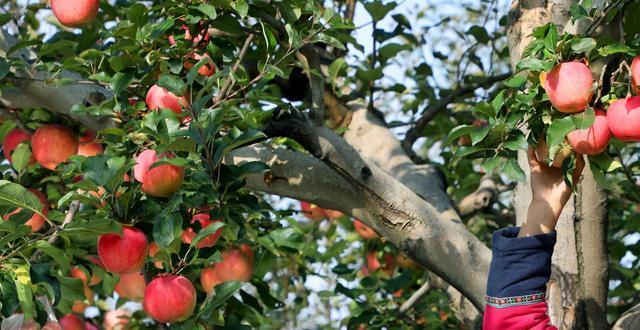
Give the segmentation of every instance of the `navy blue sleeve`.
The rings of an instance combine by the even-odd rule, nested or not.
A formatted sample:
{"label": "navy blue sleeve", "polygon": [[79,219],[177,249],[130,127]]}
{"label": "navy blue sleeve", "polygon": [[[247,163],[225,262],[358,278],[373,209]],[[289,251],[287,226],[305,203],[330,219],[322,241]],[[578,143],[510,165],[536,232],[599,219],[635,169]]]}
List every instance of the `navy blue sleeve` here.
{"label": "navy blue sleeve", "polygon": [[487,296],[499,298],[532,295],[546,292],[546,286],[551,274],[551,258],[556,240],[556,232],[528,237],[517,238],[520,227],[508,227],[495,232],[493,236],[493,256],[490,267],[487,286]]}

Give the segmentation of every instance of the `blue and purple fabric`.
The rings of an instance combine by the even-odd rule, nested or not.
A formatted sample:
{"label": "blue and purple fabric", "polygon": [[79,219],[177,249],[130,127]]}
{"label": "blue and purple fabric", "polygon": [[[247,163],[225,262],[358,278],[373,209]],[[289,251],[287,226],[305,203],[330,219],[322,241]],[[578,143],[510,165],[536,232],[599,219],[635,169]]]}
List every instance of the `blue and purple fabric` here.
{"label": "blue and purple fabric", "polygon": [[484,330],[557,329],[549,324],[550,320],[547,314],[546,293],[546,286],[551,274],[551,258],[556,240],[556,232],[554,231],[548,234],[518,238],[520,227],[508,227],[494,233],[493,240],[493,255],[488,278],[486,303],[483,326]]}

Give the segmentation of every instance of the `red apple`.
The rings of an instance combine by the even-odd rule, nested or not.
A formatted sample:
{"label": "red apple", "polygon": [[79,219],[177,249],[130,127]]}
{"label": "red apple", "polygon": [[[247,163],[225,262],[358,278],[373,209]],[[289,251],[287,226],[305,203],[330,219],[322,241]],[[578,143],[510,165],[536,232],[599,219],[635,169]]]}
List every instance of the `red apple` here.
{"label": "red apple", "polygon": [[607,112],[607,120],[609,128],[614,136],[624,142],[636,142],[640,141],[640,96],[634,96],[634,97],[619,99],[611,104]]}
{"label": "red apple", "polygon": [[300,201],[300,206],[303,213],[307,218],[313,220],[318,221],[324,219],[326,216],[323,209],[316,205],[305,201]]}
{"label": "red apple", "polygon": [[[30,143],[32,137],[30,133],[19,128],[15,128],[7,134],[4,139],[2,143],[2,148],[6,159],[11,163],[11,155],[17,146],[24,142]],[[32,154],[28,164],[35,164],[35,159]]]}
{"label": "red apple", "polygon": [[69,27],[77,27],[89,24],[96,18],[100,4],[100,0],[51,0],[50,2],[53,13],[60,22],[62,24]]}
{"label": "red apple", "polygon": [[157,321],[165,323],[172,323],[184,321],[193,314],[196,304],[196,292],[192,283],[186,278],[182,276],[172,275],[160,275],[150,282],[145,291],[143,307],[146,314]]}
{"label": "red apple", "polygon": [[[86,321],[85,324],[85,326],[86,330],[101,330],[96,325],[90,322]],[[123,329],[118,329],[121,330],[125,330]]]}
{"label": "red apple", "polygon": [[186,56],[186,60],[184,62],[184,68],[189,70],[198,63],[201,59],[207,59],[207,62],[200,67],[197,72],[201,75],[208,77],[212,76],[215,72],[215,67],[213,63],[208,54],[202,55],[192,52]]}
{"label": "red apple", "polygon": [[633,60],[631,66],[631,80],[632,88],[634,92],[636,95],[640,94],[640,56],[636,56]]}
{"label": "red apple", "polygon": [[366,262],[362,269],[363,273],[367,276],[371,274],[380,269],[382,273],[389,277],[392,276],[396,268],[396,260],[392,254],[385,253],[383,257],[384,261],[384,264],[381,263],[377,256],[377,252],[373,251],[366,254]]}
{"label": "red apple", "polygon": [[327,218],[331,220],[334,220],[344,216],[346,215],[343,212],[335,210],[328,209],[324,209],[324,212]]}
{"label": "red apple", "polygon": [[371,240],[379,238],[379,235],[372,229],[364,224],[358,219],[354,219],[353,225],[355,230],[363,239],[367,240]]}
{"label": "red apple", "polygon": [[145,264],[148,248],[148,243],[145,234],[137,228],[125,226],[123,229],[123,236],[114,233],[104,234],[99,237],[97,246],[99,258],[106,270],[119,274],[129,274],[139,272]]}
{"label": "red apple", "polygon": [[86,130],[82,136],[79,139],[80,144],[79,145],[77,154],[82,156],[89,157],[95,156],[103,153],[104,151],[102,144],[96,142],[96,135],[94,131]]}
{"label": "red apple", "polygon": [[179,115],[182,114],[182,109],[188,104],[185,97],[178,97],[173,93],[164,88],[157,85],[153,85],[147,93],[146,100],[147,107],[152,110],[168,109]]}
{"label": "red apple", "polygon": [[211,265],[213,266],[206,267],[202,270],[200,278],[202,288],[209,296],[213,291],[215,286],[223,282],[219,277],[217,273],[217,269],[215,265]]}
{"label": "red apple", "polygon": [[596,117],[591,127],[587,129],[574,130],[567,135],[567,138],[574,151],[580,154],[593,155],[599,154],[607,148],[611,135],[610,130],[608,126],[606,113],[600,110],[596,110]]}
{"label": "red apple", "polygon": [[103,326],[105,330],[123,330],[127,329],[127,325],[131,318],[131,313],[125,310],[118,309],[114,309],[109,311],[104,314]]}
{"label": "red apple", "polygon": [[[218,239],[222,232],[222,228],[214,233],[206,237],[201,240],[196,244],[196,248],[202,248],[213,247],[216,243]],[[210,220],[210,215],[207,213],[198,213],[193,216],[191,222],[193,225],[196,221],[200,223],[201,228],[204,228],[216,222],[222,222],[220,219],[216,220]],[[181,238],[182,242],[186,244],[190,244],[197,235],[197,234],[192,227],[188,227],[187,229],[182,232]]]}
{"label": "red apple", "polygon": [[588,66],[582,62],[574,61],[562,63],[556,66],[549,72],[542,76],[541,83],[554,107],[560,112],[569,113],[573,113],[583,111],[588,105],[591,99],[593,92],[593,81],[592,74]]}
{"label": "red apple", "polygon": [[37,162],[43,167],[51,170],[55,170],[56,166],[61,163],[66,161],[70,156],[78,154],[78,140],[71,130],[65,126],[54,124],[42,126],[36,130],[32,137],[31,143],[33,154]]}
{"label": "red apple", "polygon": [[118,295],[123,298],[130,300],[137,301],[142,301],[144,296],[144,292],[146,287],[146,282],[144,277],[141,273],[137,272],[136,273],[126,274],[121,274],[118,282],[115,286],[115,290]]}
{"label": "red apple", "polygon": [[[208,29],[201,29],[200,33],[194,37],[191,36],[189,29],[187,25],[183,25],[182,24],[181,29],[185,31],[184,38],[185,41],[192,41],[193,45],[200,43],[201,40],[208,41],[209,39]],[[168,37],[170,45],[175,45],[176,43],[175,39],[173,35],[172,35]],[[201,24],[199,24],[199,28],[202,28]]]}
{"label": "red apple", "polygon": [[69,314],[59,319],[59,322],[62,327],[62,329],[67,330],[85,330],[86,328],[82,319],[81,319],[77,316],[73,314]]}
{"label": "red apple", "polygon": [[[46,221],[41,215],[34,213],[30,219],[25,222],[25,225],[31,226],[32,232],[36,232],[40,230],[44,225]],[[48,215],[48,204],[46,196],[41,192],[37,190],[33,189],[28,190],[38,197],[43,206],[41,210],[41,213],[46,216]],[[17,214],[22,211],[22,208],[18,208],[8,214],[3,216],[3,220],[9,220],[13,215]]]}
{"label": "red apple", "polygon": [[137,156],[134,168],[134,176],[136,180],[142,183],[142,191],[149,195],[159,197],[168,197],[175,193],[182,185],[184,174],[184,168],[182,167],[166,164],[151,168],[152,165],[160,160],[164,157],[171,158],[171,154],[166,153],[158,155],[154,150],[145,150]]}
{"label": "red apple", "polygon": [[[83,287],[84,293],[86,298],[89,303],[93,303],[93,292],[89,287],[89,283],[87,282],[88,280],[86,275],[82,269],[78,267],[72,267],[70,271],[70,273],[71,277],[79,279],[83,282]],[[81,300],[80,303],[82,303]],[[81,309],[84,310],[84,308]],[[93,281],[93,276],[92,279]]]}
{"label": "red apple", "polygon": [[[62,326],[60,323],[52,321],[48,321],[42,328],[41,330],[63,330]],[[90,330],[88,327],[87,330]]]}
{"label": "red apple", "polygon": [[155,241],[152,241],[149,246],[149,257],[151,257],[152,258],[154,262],[154,266],[159,269],[163,269],[163,265],[162,260],[156,257],[156,255],[159,251],[159,247]]}

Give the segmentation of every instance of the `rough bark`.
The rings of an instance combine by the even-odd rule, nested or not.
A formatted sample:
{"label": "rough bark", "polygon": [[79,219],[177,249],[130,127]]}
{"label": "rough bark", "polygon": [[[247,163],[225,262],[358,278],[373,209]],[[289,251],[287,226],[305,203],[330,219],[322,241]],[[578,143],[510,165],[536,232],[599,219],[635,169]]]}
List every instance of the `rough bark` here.
{"label": "rough bark", "polygon": [[[606,243],[606,196],[595,184],[592,173],[587,168],[579,185],[577,195],[571,199],[563,211],[557,224],[558,240],[553,257],[553,274],[548,287],[549,295],[548,299],[551,322],[562,329],[602,329],[608,327],[606,316],[606,300],[608,280],[607,272],[608,266]],[[561,32],[581,33],[588,27],[583,23],[569,23],[569,10],[573,1],[567,0],[542,1],[538,0],[514,0],[509,15],[508,39],[512,65],[517,63],[523,50],[531,40],[530,34],[533,29],[549,22],[555,23]],[[515,196],[515,207],[517,223],[522,224],[531,196],[528,180],[518,185]],[[520,152],[518,156],[520,166],[528,173],[528,164],[525,152]],[[592,68],[597,71],[598,67]]]}

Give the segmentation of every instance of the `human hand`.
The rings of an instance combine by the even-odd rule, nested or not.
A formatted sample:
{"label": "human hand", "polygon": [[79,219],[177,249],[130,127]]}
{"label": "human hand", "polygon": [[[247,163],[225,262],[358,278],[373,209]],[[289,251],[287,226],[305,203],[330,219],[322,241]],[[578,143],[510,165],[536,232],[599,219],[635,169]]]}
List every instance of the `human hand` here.
{"label": "human hand", "polygon": [[[527,216],[518,236],[522,237],[547,233],[555,229],[555,226],[562,210],[570,198],[572,191],[571,187],[565,182],[562,169],[551,166],[545,162],[539,160],[536,154],[536,150],[530,146],[528,150],[528,157],[530,169],[530,178],[532,194],[532,201]],[[582,155],[577,154],[576,167],[573,173],[573,182],[577,183],[584,168],[585,163]],[[547,147],[544,141],[542,147]]]}

